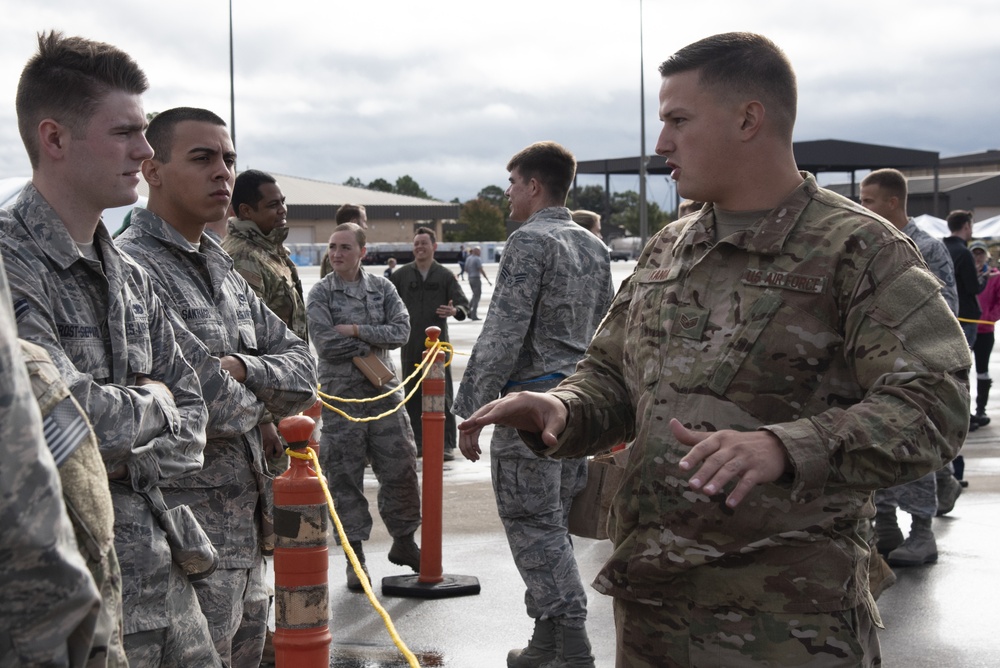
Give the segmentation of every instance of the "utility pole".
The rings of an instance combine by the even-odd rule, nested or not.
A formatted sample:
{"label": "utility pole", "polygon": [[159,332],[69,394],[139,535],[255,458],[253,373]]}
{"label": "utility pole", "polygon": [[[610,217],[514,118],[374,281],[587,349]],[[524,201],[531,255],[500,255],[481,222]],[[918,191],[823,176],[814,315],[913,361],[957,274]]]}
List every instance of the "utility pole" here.
{"label": "utility pole", "polygon": [[230,131],[231,139],[235,149],[237,145],[235,117],[235,98],[234,79],[233,16],[233,0],[229,0],[229,55],[230,77],[230,104],[231,110]]}
{"label": "utility pole", "polygon": [[643,14],[642,10],[643,2],[639,0],[640,36],[640,132],[641,138],[639,176],[640,180],[639,187],[639,229],[642,247],[644,248],[649,237],[646,187],[647,175],[647,167],[645,125],[644,65],[643,40]]}

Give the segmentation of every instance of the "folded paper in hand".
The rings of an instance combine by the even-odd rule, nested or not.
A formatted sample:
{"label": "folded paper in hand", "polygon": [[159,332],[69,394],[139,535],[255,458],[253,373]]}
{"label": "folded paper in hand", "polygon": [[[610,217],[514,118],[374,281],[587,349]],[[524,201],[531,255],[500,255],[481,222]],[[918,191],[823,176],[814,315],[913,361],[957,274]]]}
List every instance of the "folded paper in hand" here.
{"label": "folded paper in hand", "polygon": [[395,377],[394,373],[388,369],[375,352],[371,352],[363,357],[354,357],[353,362],[372,384],[378,389],[383,386]]}

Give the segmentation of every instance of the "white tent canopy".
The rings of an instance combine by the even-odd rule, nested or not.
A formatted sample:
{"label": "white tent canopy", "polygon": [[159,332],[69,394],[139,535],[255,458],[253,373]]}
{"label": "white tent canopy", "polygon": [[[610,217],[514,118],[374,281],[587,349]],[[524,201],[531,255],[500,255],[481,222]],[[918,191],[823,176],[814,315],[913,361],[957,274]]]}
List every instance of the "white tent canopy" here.
{"label": "white tent canopy", "polygon": [[935,217],[927,214],[924,214],[913,218],[915,224],[922,230],[936,238],[944,238],[950,236],[950,232],[948,228],[946,220]]}
{"label": "white tent canopy", "polygon": [[1000,237],[1000,216],[996,216],[980,221],[975,222],[973,226],[973,234],[974,238],[993,238]]}

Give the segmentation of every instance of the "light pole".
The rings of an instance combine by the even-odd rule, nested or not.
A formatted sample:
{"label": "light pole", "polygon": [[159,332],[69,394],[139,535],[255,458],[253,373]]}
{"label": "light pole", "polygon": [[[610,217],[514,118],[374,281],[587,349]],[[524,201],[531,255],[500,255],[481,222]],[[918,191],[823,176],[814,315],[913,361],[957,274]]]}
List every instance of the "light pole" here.
{"label": "light pole", "polygon": [[645,120],[644,71],[643,36],[643,23],[642,0],[639,0],[640,32],[640,137],[639,196],[639,228],[641,245],[644,249],[649,236],[646,187],[647,173],[647,161],[645,147]]}
{"label": "light pole", "polygon": [[233,0],[229,0],[229,55],[230,77],[230,105],[231,109],[230,132],[232,142],[235,150],[237,145],[235,117],[235,100],[234,77],[233,22]]}

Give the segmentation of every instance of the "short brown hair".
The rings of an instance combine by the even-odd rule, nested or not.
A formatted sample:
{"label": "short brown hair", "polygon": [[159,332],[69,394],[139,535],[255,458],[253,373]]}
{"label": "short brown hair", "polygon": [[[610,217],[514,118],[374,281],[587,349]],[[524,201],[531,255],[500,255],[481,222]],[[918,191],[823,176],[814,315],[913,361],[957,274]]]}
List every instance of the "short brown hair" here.
{"label": "short brown hair", "polygon": [[553,141],[544,141],[534,143],[520,151],[511,158],[506,167],[508,173],[517,168],[524,179],[534,178],[541,183],[550,196],[564,203],[576,172],[576,161],[573,155],[565,148]]}
{"label": "short brown hair", "polygon": [[15,104],[19,130],[33,169],[37,169],[40,157],[37,129],[42,120],[50,118],[68,127],[73,138],[81,138],[96,108],[104,96],[113,91],[120,91],[139,96],[148,89],[148,79],[130,55],[111,45],[78,37],[66,37],[60,32],[38,33],[38,52],[29,59],[22,72],[18,85]]}
{"label": "short brown hair", "polygon": [[359,225],[352,222],[339,224],[335,227],[331,236],[338,232],[353,232],[356,240],[360,248],[364,248],[366,245],[366,235],[364,229]]}
{"label": "short brown hair", "polygon": [[967,224],[973,222],[973,215],[971,211],[963,210],[954,210],[948,214],[947,219],[948,228],[952,232],[956,232],[962,229]]}
{"label": "short brown hair", "polygon": [[436,244],[436,236],[435,232],[431,229],[427,227],[422,226],[417,228],[415,232],[414,237],[422,234],[428,235],[430,237],[432,244]]}
{"label": "short brown hair", "polygon": [[356,220],[360,220],[361,213],[365,211],[365,205],[349,204],[343,204],[337,211],[335,215],[335,222],[339,224],[352,222]]}
{"label": "short brown hair", "polygon": [[571,217],[574,222],[586,229],[593,232],[595,226],[599,224],[601,220],[601,216],[595,212],[581,209],[582,210],[576,210],[571,213]]}
{"label": "short brown hair", "polygon": [[872,185],[877,186],[886,192],[889,196],[897,198],[900,202],[905,204],[907,197],[907,184],[905,176],[898,170],[890,168],[886,168],[873,171],[863,178],[860,185],[863,187]]}
{"label": "short brown hair", "polygon": [[698,71],[700,84],[713,89],[720,96],[728,99],[738,95],[759,98],[769,112],[773,111],[779,130],[790,139],[795,122],[797,106],[797,86],[795,73],[787,57],[780,48],[764,36],[747,32],[730,32],[708,37],[683,47],[662,63],[659,68],[662,77],[690,71]]}

